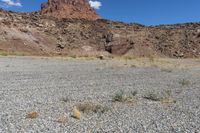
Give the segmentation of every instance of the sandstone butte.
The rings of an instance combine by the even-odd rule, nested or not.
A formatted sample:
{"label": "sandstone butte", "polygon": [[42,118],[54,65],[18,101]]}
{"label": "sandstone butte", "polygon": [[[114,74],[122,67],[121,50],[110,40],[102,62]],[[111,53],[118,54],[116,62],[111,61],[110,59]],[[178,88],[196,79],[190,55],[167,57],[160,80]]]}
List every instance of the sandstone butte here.
{"label": "sandstone butte", "polygon": [[80,19],[95,20],[100,18],[101,17],[97,15],[95,9],[92,8],[89,4],[88,0],[48,0],[48,2],[42,4],[41,7],[41,12],[40,10],[41,15],[45,15],[55,17],[60,19],[65,18],[76,18]]}

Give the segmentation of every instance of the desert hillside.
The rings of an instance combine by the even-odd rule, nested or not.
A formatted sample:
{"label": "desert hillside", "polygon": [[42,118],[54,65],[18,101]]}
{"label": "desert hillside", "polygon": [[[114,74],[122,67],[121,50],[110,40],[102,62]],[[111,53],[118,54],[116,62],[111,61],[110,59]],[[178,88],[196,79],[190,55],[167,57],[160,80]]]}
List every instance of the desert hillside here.
{"label": "desert hillside", "polygon": [[191,23],[171,25],[150,26],[146,26],[138,24],[129,24],[102,19],[101,19],[89,5],[87,1],[83,0],[50,0],[46,3],[43,3],[41,7],[41,11],[28,13],[19,13],[10,11],[0,10],[0,52],[11,54],[21,53],[29,55],[60,55],[79,54],[102,53],[117,55],[146,56],[172,57],[177,58],[200,57],[200,23]]}

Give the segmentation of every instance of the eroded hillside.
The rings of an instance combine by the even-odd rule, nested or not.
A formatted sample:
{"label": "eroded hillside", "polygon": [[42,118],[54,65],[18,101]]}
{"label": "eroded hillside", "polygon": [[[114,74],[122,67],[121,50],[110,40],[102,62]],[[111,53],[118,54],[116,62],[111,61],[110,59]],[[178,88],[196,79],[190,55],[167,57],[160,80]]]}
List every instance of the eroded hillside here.
{"label": "eroded hillside", "polygon": [[200,57],[200,23],[192,23],[171,25],[153,26],[146,26],[138,24],[128,24],[101,19],[91,20],[78,18],[74,19],[68,18],[63,19],[41,14],[41,12],[23,13],[18,13],[2,10],[0,12],[0,51],[10,53],[24,53],[30,55],[55,55],[59,54],[66,55],[72,53],[77,54],[87,54],[96,52],[100,52],[117,55],[151,56],[172,57],[178,58],[179,57]]}

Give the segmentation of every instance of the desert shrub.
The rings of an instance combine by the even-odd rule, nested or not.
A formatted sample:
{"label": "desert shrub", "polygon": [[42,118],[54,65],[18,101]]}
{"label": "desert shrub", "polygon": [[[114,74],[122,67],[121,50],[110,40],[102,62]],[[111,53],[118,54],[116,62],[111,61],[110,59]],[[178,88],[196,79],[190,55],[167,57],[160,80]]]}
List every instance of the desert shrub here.
{"label": "desert shrub", "polygon": [[147,93],[144,97],[143,95],[143,98],[153,101],[160,101],[161,100],[157,94],[153,92],[151,92]]}
{"label": "desert shrub", "polygon": [[174,70],[167,68],[169,69],[166,68],[161,69],[162,72],[170,73]]}
{"label": "desert shrub", "polygon": [[190,81],[186,79],[183,79],[179,81],[179,84],[183,85],[181,86],[186,86],[190,85]]}
{"label": "desert shrub", "polygon": [[87,102],[85,103],[84,103],[76,105],[77,109],[82,112],[85,113],[91,113],[89,112],[98,113],[103,113],[108,111],[110,109],[106,106],[104,106],[100,104],[90,103],[92,102]]}
{"label": "desert shrub", "polygon": [[61,101],[66,103],[70,101],[69,97],[64,97],[60,99]]}
{"label": "desert shrub", "polygon": [[114,94],[112,98],[112,101],[115,102],[128,102],[133,101],[133,100],[137,94],[137,91],[131,91],[131,92],[127,94],[122,90],[120,90],[120,91]]}
{"label": "desert shrub", "polygon": [[163,91],[160,93],[153,91],[148,92],[147,94],[142,97],[148,100],[155,101],[159,101],[163,103],[173,103],[177,102],[173,99],[172,95],[172,91],[170,90],[167,90]]}
{"label": "desert shrub", "polygon": [[123,90],[118,91],[120,92],[114,93],[116,94],[112,97],[112,101],[115,102],[123,102],[127,100],[127,96],[125,94]]}
{"label": "desert shrub", "polygon": [[0,56],[8,56],[8,53],[4,52],[1,52],[0,50]]}
{"label": "desert shrub", "polygon": [[131,91],[131,94],[133,97],[137,95],[139,93],[136,91]]}

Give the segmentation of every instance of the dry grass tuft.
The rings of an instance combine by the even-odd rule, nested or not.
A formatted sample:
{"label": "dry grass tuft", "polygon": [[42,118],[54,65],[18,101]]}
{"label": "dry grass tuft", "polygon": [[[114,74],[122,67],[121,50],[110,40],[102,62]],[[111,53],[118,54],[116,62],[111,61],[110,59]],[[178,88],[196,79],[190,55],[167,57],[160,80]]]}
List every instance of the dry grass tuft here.
{"label": "dry grass tuft", "polygon": [[173,98],[169,97],[170,98],[166,98],[161,100],[161,103],[165,104],[169,104],[176,103],[176,99],[175,101]]}
{"label": "dry grass tuft", "polygon": [[79,120],[81,119],[81,113],[77,107],[76,106],[73,108],[73,112],[72,117],[73,117]]}
{"label": "dry grass tuft", "polygon": [[40,115],[36,112],[29,112],[28,114],[27,112],[26,118],[30,119],[34,119],[38,117]]}
{"label": "dry grass tuft", "polygon": [[56,121],[61,124],[66,124],[68,120],[67,117],[61,117]]}
{"label": "dry grass tuft", "polygon": [[122,57],[123,58],[126,60],[134,60],[138,58],[135,56],[130,56],[127,55]]}
{"label": "dry grass tuft", "polygon": [[85,103],[79,104],[77,105],[77,109],[84,113],[91,113],[89,112],[98,113],[103,113],[108,111],[109,109],[109,108],[100,104],[90,103],[92,102],[87,102]]}

